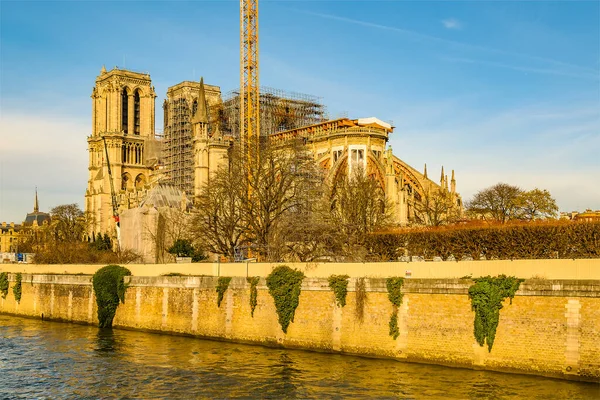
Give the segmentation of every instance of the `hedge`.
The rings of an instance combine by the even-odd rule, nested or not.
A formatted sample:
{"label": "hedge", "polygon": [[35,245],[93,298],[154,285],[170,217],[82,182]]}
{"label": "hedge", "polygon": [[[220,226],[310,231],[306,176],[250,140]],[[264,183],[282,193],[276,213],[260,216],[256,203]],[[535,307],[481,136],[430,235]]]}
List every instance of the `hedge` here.
{"label": "hedge", "polygon": [[567,223],[558,222],[554,223],[510,225],[506,226],[472,227],[463,228],[459,227],[450,228],[373,234],[368,237],[366,246],[372,256],[386,260],[394,260],[402,256],[419,256],[429,259],[437,256],[445,260],[452,256],[458,260],[469,257],[475,260],[483,258],[488,259],[551,259],[600,258],[600,222]]}

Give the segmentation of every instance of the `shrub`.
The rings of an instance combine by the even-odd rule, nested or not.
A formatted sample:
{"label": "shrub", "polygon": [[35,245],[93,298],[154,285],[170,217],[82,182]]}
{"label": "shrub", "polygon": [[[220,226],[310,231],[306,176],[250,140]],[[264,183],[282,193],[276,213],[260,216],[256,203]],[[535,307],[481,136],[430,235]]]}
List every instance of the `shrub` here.
{"label": "shrub", "polygon": [[331,275],[328,279],[329,287],[334,291],[337,307],[344,307],[346,304],[347,289],[349,276],[347,275]]}
{"label": "shrub", "polygon": [[140,255],[131,250],[121,250],[114,252],[111,250],[98,250],[92,245],[86,242],[65,243],[57,242],[42,248],[36,252],[34,259],[34,264],[105,264],[103,265],[124,264],[139,261]]}
{"label": "shrub", "polygon": [[266,281],[269,292],[273,298],[278,315],[278,319],[284,333],[287,333],[287,329],[289,325],[294,319],[295,311],[299,303],[299,298],[301,291],[301,285],[304,278],[304,273],[284,265],[276,267],[267,277]]}
{"label": "shrub", "polygon": [[395,340],[399,336],[398,317],[397,319],[398,307],[402,304],[403,295],[401,291],[402,285],[403,287],[404,278],[400,277],[391,277],[386,279],[386,285],[388,293],[388,298],[393,306],[393,310],[390,316],[389,327],[389,335]]}
{"label": "shrub", "polygon": [[124,299],[126,288],[124,281],[124,276],[130,276],[131,272],[126,268],[116,265],[109,265],[99,269],[93,276],[92,281],[98,308],[99,328],[107,328],[111,327],[119,302],[124,303]]}
{"label": "shrub", "polygon": [[4,272],[0,273],[0,294],[4,300],[5,299],[8,293],[9,286],[8,275],[8,273],[7,272]]}
{"label": "shrub", "polygon": [[219,277],[218,279],[218,283],[216,289],[218,295],[217,302],[219,308],[223,299],[225,291],[226,291],[229,285],[232,278],[230,277]]}
{"label": "shrub", "polygon": [[18,272],[20,273],[16,273],[15,278],[16,281],[14,286],[13,287],[13,294],[17,303],[19,303],[21,299],[22,293],[22,273]]}
{"label": "shrub", "polygon": [[361,324],[364,319],[364,308],[367,302],[366,286],[364,277],[362,277],[357,279],[356,283],[355,294],[355,317]]}
{"label": "shrub", "polygon": [[257,304],[257,285],[259,282],[260,277],[256,276],[258,277],[246,277],[247,281],[250,285],[250,298],[251,316],[253,317],[254,312]]}
{"label": "shrub", "polygon": [[168,249],[168,253],[175,255],[178,257],[191,257],[193,262],[198,262],[207,259],[203,252],[196,249],[189,240],[185,239],[177,239],[173,245]]}
{"label": "shrub", "polygon": [[503,275],[496,277],[487,276],[480,278],[474,279],[474,284],[470,287],[468,292],[472,305],[472,309],[475,313],[474,326],[474,335],[479,345],[483,346],[486,341],[490,353],[495,339],[496,330],[499,322],[499,311],[503,307],[502,303],[506,298],[510,298],[511,305],[515,294],[523,280]]}
{"label": "shrub", "polygon": [[403,297],[401,290],[402,286],[403,286],[404,278],[400,277],[391,277],[386,279],[386,285],[388,293],[388,298],[393,305],[397,307],[401,305]]}

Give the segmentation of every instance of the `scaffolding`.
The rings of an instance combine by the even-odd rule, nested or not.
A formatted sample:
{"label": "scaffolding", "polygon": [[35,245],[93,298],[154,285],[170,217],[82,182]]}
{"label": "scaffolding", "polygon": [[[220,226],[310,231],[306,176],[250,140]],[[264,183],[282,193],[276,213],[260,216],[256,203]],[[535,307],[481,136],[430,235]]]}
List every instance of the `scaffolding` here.
{"label": "scaffolding", "polygon": [[[298,93],[285,91],[268,87],[260,87],[260,136],[267,136],[271,134],[287,130],[315,124],[326,120],[326,109],[319,97]],[[239,91],[235,90],[226,94],[222,102],[213,105],[210,116],[215,116],[216,121],[219,125],[220,131],[224,134],[239,139],[240,135],[240,104]]]}
{"label": "scaffolding", "polygon": [[[193,127],[191,122],[197,108],[197,82],[186,82],[170,87],[163,105],[164,115],[164,130],[162,140],[162,164],[164,173],[161,179],[162,183],[178,188],[191,198],[194,194],[194,186],[195,172],[193,142]],[[260,88],[260,132],[263,137],[279,132],[322,122],[326,120],[326,109],[318,97],[269,88]],[[205,85],[207,92],[209,123],[208,131],[209,137],[218,129],[223,136],[231,136],[238,141],[240,137],[240,104],[239,91],[231,91],[222,98],[218,87]],[[191,88],[187,93],[181,90],[185,87]]]}
{"label": "scaffolding", "polygon": [[163,107],[164,111],[164,133],[163,146],[164,182],[183,191],[189,196],[193,196],[194,182],[194,165],[192,120],[194,104],[190,104],[185,98],[176,98],[165,100]]}

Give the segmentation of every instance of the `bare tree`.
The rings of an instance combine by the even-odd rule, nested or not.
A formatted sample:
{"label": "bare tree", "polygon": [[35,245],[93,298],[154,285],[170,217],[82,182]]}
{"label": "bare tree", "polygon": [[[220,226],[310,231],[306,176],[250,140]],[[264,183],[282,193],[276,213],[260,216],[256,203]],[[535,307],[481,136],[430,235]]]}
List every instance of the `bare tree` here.
{"label": "bare tree", "polygon": [[202,190],[201,195],[197,201],[192,231],[199,239],[207,250],[213,253],[223,255],[233,261],[236,249],[249,237],[249,225],[247,217],[247,181],[245,173],[245,165],[241,160],[237,151],[231,151],[229,165],[218,169],[211,177],[209,182]]}
{"label": "bare tree", "polygon": [[336,182],[332,189],[330,200],[330,210],[333,222],[343,235],[346,243],[350,248],[354,246],[362,246],[366,240],[366,235],[389,224],[391,219],[388,205],[383,190],[377,182],[366,175],[359,167],[350,178],[343,178]]}
{"label": "bare tree", "polygon": [[422,224],[432,226],[439,226],[454,222],[460,217],[459,210],[455,205],[451,193],[445,190],[427,191],[420,202],[415,202],[415,218]]}
{"label": "bare tree", "polygon": [[248,184],[247,218],[251,238],[260,259],[277,260],[281,258],[283,253],[283,247],[287,240],[281,236],[282,221],[286,214],[302,210],[307,194],[315,193],[316,173],[314,160],[306,148],[296,141],[292,141],[283,146],[275,147],[266,145],[261,149],[258,166],[250,169]]}
{"label": "bare tree", "polygon": [[301,203],[284,216],[281,224],[279,237],[284,238],[284,259],[292,261],[310,262],[320,259],[334,260],[342,255],[343,238],[332,217],[329,199],[325,194],[324,181],[320,179],[315,184],[314,191],[303,193]]}

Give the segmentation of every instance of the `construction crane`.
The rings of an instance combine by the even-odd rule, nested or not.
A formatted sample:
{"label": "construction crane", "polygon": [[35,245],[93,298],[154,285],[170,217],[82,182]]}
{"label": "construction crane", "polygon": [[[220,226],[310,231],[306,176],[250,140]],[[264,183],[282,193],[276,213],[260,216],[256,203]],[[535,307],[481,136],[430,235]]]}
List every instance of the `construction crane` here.
{"label": "construction crane", "polygon": [[258,26],[258,0],[240,0],[240,137],[248,168],[248,176],[251,177],[251,170],[258,162],[258,153],[260,137],[259,104],[259,49]]}
{"label": "construction crane", "polygon": [[120,219],[118,213],[118,208],[116,194],[114,187],[112,172],[109,157],[108,149],[105,136],[102,137],[103,141],[105,150],[107,165],[108,172],[110,184],[111,196],[111,202],[112,206],[113,216],[116,226],[117,240],[117,245],[119,249],[121,244],[120,241]]}

